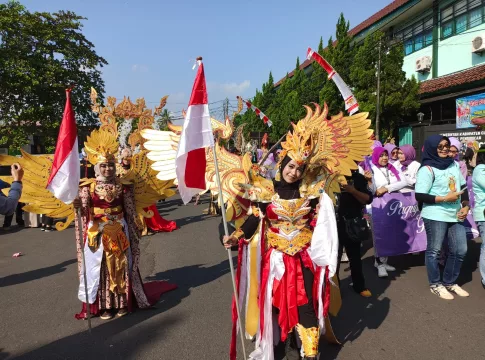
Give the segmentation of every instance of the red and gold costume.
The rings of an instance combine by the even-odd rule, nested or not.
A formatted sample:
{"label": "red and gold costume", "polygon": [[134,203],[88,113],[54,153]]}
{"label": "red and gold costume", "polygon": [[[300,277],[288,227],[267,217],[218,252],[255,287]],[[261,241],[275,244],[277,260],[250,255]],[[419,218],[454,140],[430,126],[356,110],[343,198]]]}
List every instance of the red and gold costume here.
{"label": "red and gold costume", "polygon": [[[318,355],[318,344],[321,334],[330,342],[339,343],[333,334],[329,314],[336,315],[340,307],[340,292],[334,279],[337,263],[338,239],[333,199],[334,193],[339,191],[339,182],[344,182],[343,175],[348,175],[352,169],[357,168],[355,160],[359,160],[370,151],[371,141],[367,140],[371,133],[366,113],[350,117],[336,116],[327,121],[327,106],[322,110],[316,105],[315,112],[307,107],[308,115],[296,124],[283,143],[278,172],[274,182],[263,177],[260,170],[261,164],[251,164],[250,155],[246,154],[241,162],[241,168],[226,176],[224,186],[229,206],[227,215],[234,220],[246,214],[246,221],[232,234],[239,239],[239,250],[237,282],[241,312],[244,316],[246,338],[255,339],[256,347],[249,358],[255,360],[272,360],[274,356],[274,347],[279,342],[285,342],[297,334],[301,343],[300,356],[312,359]],[[282,179],[281,171],[292,160],[304,169],[302,179],[291,185]],[[231,346],[231,359],[235,359],[237,312],[233,301],[233,330]],[[240,182],[238,192],[235,178]]]}

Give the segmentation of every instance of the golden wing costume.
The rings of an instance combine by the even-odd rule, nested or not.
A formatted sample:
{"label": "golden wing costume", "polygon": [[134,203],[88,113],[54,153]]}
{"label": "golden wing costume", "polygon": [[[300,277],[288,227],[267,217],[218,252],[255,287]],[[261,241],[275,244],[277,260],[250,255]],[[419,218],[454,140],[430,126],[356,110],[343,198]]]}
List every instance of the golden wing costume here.
{"label": "golden wing costume", "polygon": [[[26,204],[23,208],[25,211],[37,214],[42,214],[57,219],[66,219],[65,222],[56,222],[56,229],[60,231],[65,229],[71,224],[74,219],[74,210],[72,204],[68,205],[55,198],[53,194],[46,189],[47,183],[49,178],[53,160],[52,156],[40,155],[30,155],[21,149],[21,158],[5,155],[0,155],[0,164],[5,165],[11,165],[17,162],[21,165],[24,170],[23,185],[22,195],[19,201]],[[3,179],[9,183],[13,182],[10,176]]]}
{"label": "golden wing costume", "polygon": [[[334,193],[340,191],[339,183],[345,183],[345,175],[358,168],[356,161],[361,161],[370,151],[372,130],[366,112],[345,118],[341,113],[327,120],[328,108],[315,104],[314,110],[307,106],[307,116],[295,124],[282,143],[278,172],[274,182],[263,177],[260,164],[252,164],[248,153],[243,157],[241,168],[226,172],[223,182],[223,190],[227,196],[234,196],[228,202],[230,215],[235,216],[237,207],[248,209],[246,221],[232,234],[239,240],[238,282],[239,286],[240,312],[244,316],[246,337],[256,339],[256,348],[249,357],[254,360],[273,359],[273,342],[276,335],[283,343],[297,332],[302,344],[300,356],[311,358],[317,356],[320,335],[324,335],[328,341],[338,343],[331,327],[329,314],[336,315],[340,307],[340,293],[334,278],[337,265],[338,239],[334,206]],[[290,161],[297,164],[302,173],[300,179],[290,183],[283,180],[281,173]],[[231,347],[231,359],[235,359],[237,315],[233,311],[233,329]],[[273,313],[273,308],[278,308],[277,313]],[[250,202],[249,206],[242,199]]]}

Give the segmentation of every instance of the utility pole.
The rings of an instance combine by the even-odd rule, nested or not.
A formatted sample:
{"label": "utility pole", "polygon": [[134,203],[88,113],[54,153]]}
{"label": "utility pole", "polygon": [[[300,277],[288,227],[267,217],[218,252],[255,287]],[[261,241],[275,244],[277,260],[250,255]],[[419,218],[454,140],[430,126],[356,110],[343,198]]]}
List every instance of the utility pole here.
{"label": "utility pole", "polygon": [[379,140],[379,132],[380,102],[380,83],[381,63],[381,39],[379,39],[378,59],[377,70],[377,96],[376,117],[376,127],[375,132],[376,140],[380,141]]}
{"label": "utility pole", "polygon": [[227,97],[224,101],[223,105],[223,109],[224,117],[223,121],[224,123],[226,119],[229,115],[229,100]]}

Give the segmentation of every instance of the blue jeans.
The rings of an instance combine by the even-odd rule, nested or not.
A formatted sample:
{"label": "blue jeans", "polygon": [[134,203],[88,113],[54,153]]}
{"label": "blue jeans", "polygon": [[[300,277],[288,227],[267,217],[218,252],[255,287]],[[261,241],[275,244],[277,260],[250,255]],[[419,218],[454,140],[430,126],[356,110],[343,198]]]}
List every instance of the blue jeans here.
{"label": "blue jeans", "polygon": [[[467,245],[466,230],[462,223],[451,223],[432,220],[427,219],[423,219],[427,236],[427,247],[425,255],[425,259],[429,282],[430,286],[442,284],[446,286],[454,285],[459,275],[462,263],[467,252]],[[440,280],[440,270],[438,265],[439,255],[446,235],[448,237],[449,249],[450,251],[445,266],[442,283]]]}
{"label": "blue jeans", "polygon": [[477,222],[478,229],[480,233],[480,235],[482,239],[482,243],[480,253],[479,265],[479,269],[481,274],[481,280],[484,285],[485,283],[485,221],[479,221],[481,222]]}

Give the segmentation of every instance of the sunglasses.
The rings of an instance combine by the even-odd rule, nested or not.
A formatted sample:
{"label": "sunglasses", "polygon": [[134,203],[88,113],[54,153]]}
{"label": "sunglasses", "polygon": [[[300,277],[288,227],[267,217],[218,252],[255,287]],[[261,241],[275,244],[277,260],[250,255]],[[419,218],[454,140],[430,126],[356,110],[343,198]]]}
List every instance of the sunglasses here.
{"label": "sunglasses", "polygon": [[445,150],[449,151],[450,147],[450,145],[440,145],[442,144],[438,145],[437,149],[442,151]]}

